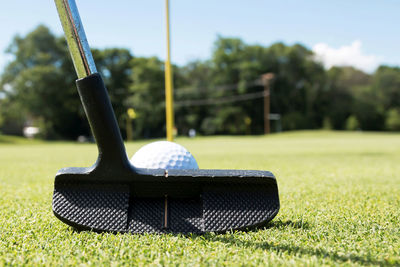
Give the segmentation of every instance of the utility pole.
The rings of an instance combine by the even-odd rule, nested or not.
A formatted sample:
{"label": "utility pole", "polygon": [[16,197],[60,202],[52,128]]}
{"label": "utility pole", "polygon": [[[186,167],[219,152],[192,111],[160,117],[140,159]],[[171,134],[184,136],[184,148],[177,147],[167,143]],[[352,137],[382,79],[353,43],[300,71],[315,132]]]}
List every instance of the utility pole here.
{"label": "utility pole", "polygon": [[165,87],[166,119],[166,123],[167,141],[173,141],[174,118],[173,99],[173,89],[172,72],[170,60],[170,35],[169,12],[169,0],[166,0],[166,25],[167,47],[167,57],[165,63]]}
{"label": "utility pole", "polygon": [[263,75],[262,75],[261,79],[264,86],[264,133],[266,134],[270,134],[270,89],[271,83],[274,78],[275,75],[272,73],[267,73]]}

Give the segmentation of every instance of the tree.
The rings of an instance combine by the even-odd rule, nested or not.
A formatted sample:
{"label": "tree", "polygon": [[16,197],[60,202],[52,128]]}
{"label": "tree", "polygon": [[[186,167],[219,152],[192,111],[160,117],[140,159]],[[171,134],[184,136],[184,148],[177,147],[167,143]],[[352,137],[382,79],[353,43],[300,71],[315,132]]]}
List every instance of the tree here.
{"label": "tree", "polygon": [[165,132],[165,108],[164,73],[164,63],[155,57],[148,58],[138,57],[131,60],[132,66],[131,78],[132,82],[130,89],[131,95],[127,101],[127,105],[132,107],[136,110],[137,117],[134,128],[135,136],[154,137],[161,137]]}
{"label": "tree", "polygon": [[[271,112],[281,114],[283,130],[312,129],[328,126],[334,129],[397,130],[400,104],[400,68],[381,66],[372,76],[352,67],[334,67],[327,71],[315,59],[313,52],[301,44],[289,45],[275,43],[270,46],[250,45],[237,38],[226,38],[219,36],[214,44],[210,60],[191,62],[182,67],[173,66],[175,94],[175,123],[180,134],[185,134],[193,127],[201,134],[262,134],[264,121],[263,100],[263,86],[259,79],[262,74],[273,72],[275,77],[270,90]],[[57,138],[74,139],[79,135],[89,135],[90,131],[74,85],[76,77],[64,38],[55,36],[44,26],[40,26],[24,37],[16,36],[7,51],[15,57],[7,66],[0,78],[0,130],[5,133],[20,134],[25,125],[40,126],[45,138]],[[92,49],[96,64],[104,80],[120,127],[124,136],[128,108],[134,108],[137,116],[134,122],[134,137],[160,137],[165,135],[165,108],[164,63],[157,58],[134,58],[128,49],[111,48],[107,49]]]}
{"label": "tree", "polygon": [[387,112],[386,122],[385,123],[386,129],[390,130],[391,131],[400,131],[400,108],[395,109],[395,108],[391,109]]}
{"label": "tree", "polygon": [[[323,122],[319,112],[314,112],[319,109],[318,102],[319,93],[324,84],[325,74],[322,65],[314,61],[312,51],[300,45],[288,46],[281,43],[274,44],[270,47],[265,47],[258,45],[248,45],[239,39],[218,37],[214,45],[213,55],[208,65],[206,86],[209,90],[204,90],[208,98],[214,98],[229,97],[233,95],[256,93],[264,90],[262,84],[255,83],[263,73],[274,72],[276,77],[271,90],[271,112],[283,114],[283,129],[314,128]],[[207,106],[208,114],[203,115],[202,131],[211,134],[227,133],[231,134],[258,133],[263,133],[263,100],[261,96],[260,98],[247,101],[211,106]],[[203,73],[198,63],[192,67],[199,67],[197,71],[192,70],[188,75],[195,74],[200,77],[199,73]],[[247,127],[242,127],[244,118],[250,122],[250,132]],[[224,90],[216,90],[213,88],[220,88]],[[231,88],[225,91],[224,87]],[[188,81],[193,80],[187,77]]]}
{"label": "tree", "polygon": [[400,68],[398,67],[380,66],[373,75],[372,80],[371,90],[376,96],[377,100],[380,104],[380,108],[386,110],[394,108],[400,107]]}
{"label": "tree", "polygon": [[174,73],[175,76],[174,81],[175,86],[174,95],[174,99],[176,103],[174,108],[175,110],[175,124],[180,134],[187,134],[191,128],[195,129],[200,133],[206,133],[201,130],[202,123],[204,119],[210,116],[210,109],[206,106],[180,106],[179,101],[185,101],[189,99],[204,99],[209,97],[210,91],[210,82],[212,81],[213,69],[211,65],[211,61],[193,61],[182,67],[177,69]]}
{"label": "tree", "polygon": [[[339,130],[357,127],[361,127],[362,129],[371,127],[371,122],[362,114],[367,104],[370,108],[369,95],[371,76],[363,72],[352,67],[333,67],[327,71],[327,80],[325,89],[323,93],[322,101],[323,105],[323,113],[332,124],[333,128]],[[372,116],[376,108],[372,107],[369,116]]]}
{"label": "tree", "polygon": [[[64,37],[55,37],[47,27],[41,25],[24,37],[16,36],[7,51],[14,56],[14,60],[7,66],[0,80],[0,86],[6,94],[1,106],[8,107],[0,112],[3,119],[3,129],[7,129],[13,133],[21,134],[23,126],[30,124],[40,126],[43,137],[51,138],[75,139],[80,135],[90,135],[90,130],[83,111],[75,85],[76,76]],[[97,67],[103,78],[108,90],[120,126],[125,127],[124,118],[127,107],[126,100],[130,94],[131,78],[131,61],[133,57],[127,49],[112,48],[103,50],[94,49],[93,53]],[[18,110],[18,118],[9,110]]]}
{"label": "tree", "polygon": [[[42,132],[46,138],[74,138],[81,134],[87,134],[88,131],[74,83],[76,76],[73,69],[64,38],[58,38],[53,35],[47,27],[41,25],[24,37],[16,36],[7,51],[14,56],[14,60],[8,64],[1,78],[0,87],[4,89],[8,103],[14,109],[18,108],[21,114],[25,120],[24,124],[35,124],[40,123],[42,127]],[[13,119],[9,116],[6,120]],[[7,116],[7,112],[2,114]]]}

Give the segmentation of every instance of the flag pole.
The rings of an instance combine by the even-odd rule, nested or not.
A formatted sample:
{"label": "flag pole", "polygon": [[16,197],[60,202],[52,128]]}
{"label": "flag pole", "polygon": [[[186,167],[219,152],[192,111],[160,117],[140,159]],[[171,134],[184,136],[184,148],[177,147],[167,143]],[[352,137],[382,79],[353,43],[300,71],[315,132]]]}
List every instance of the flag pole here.
{"label": "flag pole", "polygon": [[173,141],[174,116],[173,101],[173,87],[172,72],[170,58],[170,35],[169,12],[169,0],[166,0],[166,24],[167,46],[167,57],[165,63],[165,92],[166,98],[165,96],[166,108],[166,123],[167,141]]}

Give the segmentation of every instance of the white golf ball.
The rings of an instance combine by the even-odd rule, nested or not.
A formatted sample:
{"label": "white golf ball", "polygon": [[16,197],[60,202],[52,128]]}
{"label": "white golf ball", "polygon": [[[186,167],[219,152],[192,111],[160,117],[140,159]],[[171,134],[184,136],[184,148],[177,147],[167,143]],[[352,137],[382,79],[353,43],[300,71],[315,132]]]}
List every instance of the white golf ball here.
{"label": "white golf ball", "polygon": [[133,156],[130,161],[133,166],[139,168],[162,169],[199,169],[198,165],[195,159],[190,152],[180,145],[172,142],[166,141],[158,141],[146,145],[139,149]]}

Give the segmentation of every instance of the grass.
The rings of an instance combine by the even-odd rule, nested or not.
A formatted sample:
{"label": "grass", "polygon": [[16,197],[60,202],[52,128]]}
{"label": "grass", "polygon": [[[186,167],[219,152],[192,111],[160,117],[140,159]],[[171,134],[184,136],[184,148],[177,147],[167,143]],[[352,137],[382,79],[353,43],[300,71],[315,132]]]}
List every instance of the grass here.
{"label": "grass", "polygon": [[[70,166],[89,166],[95,161],[97,150],[93,144],[22,142],[13,138],[12,145],[2,136],[0,146],[0,265],[140,265],[224,265],[228,266],[249,265],[291,265],[295,266],[346,265],[400,265],[400,134],[326,132],[296,132],[269,136],[251,137],[204,137],[193,139],[182,138],[177,140],[194,154],[201,168],[221,168],[270,170],[277,176],[281,201],[281,209],[278,215],[266,228],[248,232],[231,232],[224,234],[188,235],[139,235],[78,232],[58,221],[52,214],[51,205],[54,175],[59,168]],[[128,155],[133,154],[144,142],[127,144]]]}

